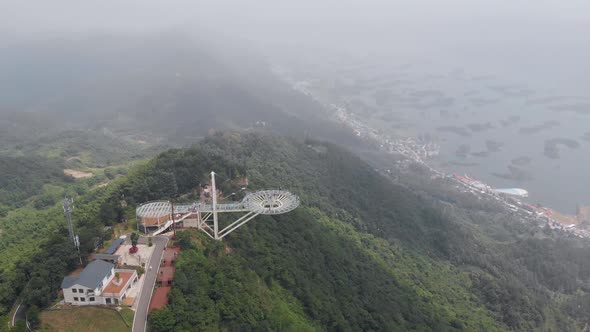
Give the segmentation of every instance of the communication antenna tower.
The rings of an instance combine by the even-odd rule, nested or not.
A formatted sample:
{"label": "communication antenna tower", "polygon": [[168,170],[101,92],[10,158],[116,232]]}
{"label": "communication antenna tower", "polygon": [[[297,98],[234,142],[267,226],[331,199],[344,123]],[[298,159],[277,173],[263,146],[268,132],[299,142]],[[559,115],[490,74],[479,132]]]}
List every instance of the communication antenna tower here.
{"label": "communication antenna tower", "polygon": [[79,256],[80,266],[82,263],[80,252],[80,244],[78,235],[74,234],[72,219],[71,215],[74,207],[73,204],[73,198],[65,197],[63,207],[68,229],[70,239],[76,248]]}

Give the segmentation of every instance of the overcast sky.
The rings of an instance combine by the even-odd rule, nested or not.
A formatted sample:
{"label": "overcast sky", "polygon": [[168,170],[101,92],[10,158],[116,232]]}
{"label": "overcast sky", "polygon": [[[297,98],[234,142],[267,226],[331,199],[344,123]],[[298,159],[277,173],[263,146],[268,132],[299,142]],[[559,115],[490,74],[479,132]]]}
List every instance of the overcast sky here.
{"label": "overcast sky", "polygon": [[169,1],[137,0],[112,0],[90,1],[68,0],[35,1],[27,0],[0,0],[0,31],[22,34],[57,32],[77,33],[90,30],[121,31],[154,30],[177,25],[195,24],[204,21],[213,25],[224,25],[228,28],[274,24],[273,29],[291,26],[307,29],[331,24],[362,25],[374,25],[408,23],[427,25],[445,23],[470,24],[477,25],[500,21],[520,22],[524,24],[555,24],[559,22],[588,22],[590,17],[590,2],[586,0],[411,0],[404,1],[394,0],[239,0],[230,1],[174,0]]}
{"label": "overcast sky", "polygon": [[144,34],[173,29],[204,34],[214,38],[224,39],[229,36],[269,45],[276,43],[299,45],[313,44],[331,47],[339,46],[379,52],[381,47],[412,56],[429,54],[444,59],[465,63],[474,60],[477,67],[485,65],[518,69],[532,73],[542,68],[557,73],[565,71],[568,76],[589,76],[587,60],[590,56],[588,31],[590,31],[590,0],[311,0],[214,0],[210,1],[194,0],[159,1],[147,0],[102,0],[98,1],[64,0],[37,1],[23,0],[0,0],[0,37],[6,42],[59,37],[80,38],[96,33],[133,34],[140,32]]}

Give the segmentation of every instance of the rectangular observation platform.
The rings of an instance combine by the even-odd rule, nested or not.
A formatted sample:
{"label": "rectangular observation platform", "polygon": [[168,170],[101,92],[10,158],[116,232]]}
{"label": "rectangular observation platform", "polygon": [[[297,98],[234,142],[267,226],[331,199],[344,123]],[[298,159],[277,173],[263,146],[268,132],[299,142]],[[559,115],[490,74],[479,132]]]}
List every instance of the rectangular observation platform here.
{"label": "rectangular observation platform", "polygon": [[[172,204],[168,201],[156,201],[143,204],[136,209],[136,215],[139,220],[139,228],[148,233],[156,231],[163,227],[168,228],[172,223]],[[196,215],[206,215],[214,212],[212,204],[198,203],[174,204],[174,220],[177,223],[188,217]],[[240,202],[234,203],[216,204],[216,212],[249,212],[244,203]]]}
{"label": "rectangular observation platform", "polygon": [[[172,212],[172,204],[168,201],[156,201],[145,203],[138,207],[136,211],[137,217],[144,219],[147,218],[158,218],[167,217],[168,220]],[[213,212],[213,205],[205,203],[191,203],[187,204],[174,204],[174,215],[179,214],[183,215],[189,213],[199,213],[197,212],[206,213]],[[236,203],[216,204],[216,212],[244,212],[249,211],[243,202]]]}

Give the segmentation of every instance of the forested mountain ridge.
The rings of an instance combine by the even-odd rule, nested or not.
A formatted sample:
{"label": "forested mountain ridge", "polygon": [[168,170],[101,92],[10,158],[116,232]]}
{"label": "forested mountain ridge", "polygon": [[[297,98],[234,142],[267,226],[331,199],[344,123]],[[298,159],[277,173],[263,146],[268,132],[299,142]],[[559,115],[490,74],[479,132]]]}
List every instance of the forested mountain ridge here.
{"label": "forested mountain ridge", "polygon": [[[175,287],[169,307],[152,315],[152,321],[155,331],[203,329],[364,330],[520,330],[575,331],[586,323],[590,299],[587,294],[589,270],[586,241],[537,229],[491,211],[444,204],[429,196],[392,183],[355,155],[332,144],[309,140],[305,142],[266,134],[218,133],[190,148],[169,150],[115,180],[107,187],[78,191],[74,216],[81,239],[83,257],[92,251],[95,238],[103,233],[103,226],[117,222],[123,214],[132,217],[135,204],[154,199],[165,199],[180,193],[182,199],[191,199],[192,192],[212,169],[225,179],[248,176],[249,190],[283,187],[301,196],[302,206],[288,215],[259,217],[230,235],[222,242],[213,242],[192,232],[193,242],[185,241],[179,260]],[[52,302],[64,274],[75,266],[60,206],[37,212],[21,209],[10,212],[2,221],[0,308],[6,312],[22,289],[26,302],[43,307]],[[129,205],[123,208],[119,202],[123,196]],[[68,259],[54,260],[55,252]],[[67,192],[76,195],[75,187]]]}
{"label": "forested mountain ridge", "polygon": [[[172,294],[170,308],[154,315],[153,324],[160,330],[172,329],[185,330],[193,326],[216,329],[277,329],[282,326],[335,330],[531,330],[576,331],[588,318],[581,308],[588,308],[587,284],[590,273],[587,255],[588,245],[585,241],[548,233],[542,239],[535,235],[537,229],[506,217],[498,224],[499,216],[460,208],[442,209],[436,200],[391,183],[356,156],[334,145],[309,141],[305,144],[268,135],[228,133],[207,138],[203,143],[188,149],[165,152],[121,183],[117,195],[125,195],[132,204],[189,192],[213,169],[225,177],[248,175],[252,189],[285,187],[301,196],[302,206],[290,214],[259,218],[228,237],[225,249],[204,239],[181,255],[178,269],[179,283]],[[501,241],[483,232],[485,221],[488,227],[503,228],[506,234]]]}

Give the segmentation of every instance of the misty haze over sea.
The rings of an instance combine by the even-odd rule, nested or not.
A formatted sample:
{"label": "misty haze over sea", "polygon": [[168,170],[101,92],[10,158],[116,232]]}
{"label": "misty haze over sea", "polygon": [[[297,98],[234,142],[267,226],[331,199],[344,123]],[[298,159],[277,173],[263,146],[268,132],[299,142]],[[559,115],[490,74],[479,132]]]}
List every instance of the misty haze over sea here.
{"label": "misty haze over sea", "polygon": [[[590,178],[585,166],[590,159],[590,99],[584,94],[574,94],[575,89],[551,89],[534,81],[523,83],[515,78],[500,77],[488,72],[472,72],[460,67],[447,67],[441,64],[408,62],[401,64],[381,58],[351,59],[323,67],[316,76],[309,76],[313,90],[347,109],[372,127],[390,135],[401,137],[428,137],[441,146],[440,155],[431,162],[446,173],[467,174],[497,188],[522,187],[530,192],[529,202],[542,204],[573,214],[577,204],[586,204],[590,199],[587,189]],[[299,79],[305,80],[305,72]],[[306,68],[300,64],[297,68]]]}

